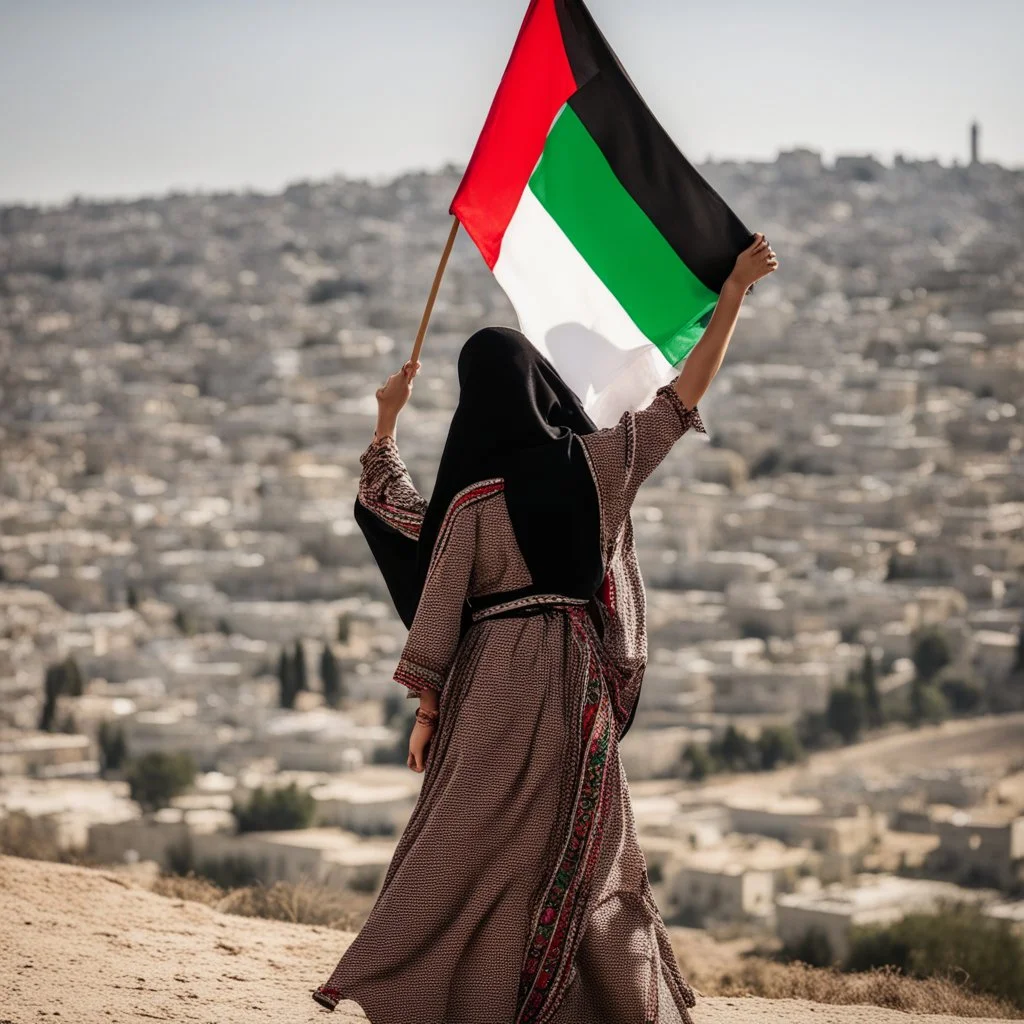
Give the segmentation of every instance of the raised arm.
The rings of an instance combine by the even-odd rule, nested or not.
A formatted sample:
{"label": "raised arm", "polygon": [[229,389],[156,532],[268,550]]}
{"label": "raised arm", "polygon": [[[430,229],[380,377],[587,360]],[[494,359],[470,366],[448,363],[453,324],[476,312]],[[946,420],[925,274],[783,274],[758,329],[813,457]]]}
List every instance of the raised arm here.
{"label": "raised arm", "polygon": [[734,269],[723,287],[712,317],[700,340],[686,358],[681,372],[675,383],[675,389],[684,406],[691,409],[699,402],[720,368],[737,322],[744,297],[755,282],[773,272],[779,265],[776,255],[763,234],[757,233],[753,244],[738,257]]}
{"label": "raised arm", "polygon": [[779,262],[764,237],[758,233],[755,241],[737,260],[735,268],[724,286],[711,320],[702,337],[685,361],[679,378],[659,389],[653,401],[644,409],[624,413],[617,425],[583,436],[582,440],[590,458],[601,501],[603,543],[609,545],[615,540],[626,519],[638,489],[682,435],[691,429],[708,434],[696,405],[720,367],[733,332],[744,296],[752,284],[776,269]]}
{"label": "raised arm", "polygon": [[410,540],[417,540],[428,502],[417,491],[398,450],[395,436],[398,418],[412,391],[412,381],[419,369],[419,364],[407,363],[400,371],[390,376],[385,384],[377,390],[378,411],[377,424],[372,442],[360,458],[361,470],[358,493],[359,503],[388,526]]}

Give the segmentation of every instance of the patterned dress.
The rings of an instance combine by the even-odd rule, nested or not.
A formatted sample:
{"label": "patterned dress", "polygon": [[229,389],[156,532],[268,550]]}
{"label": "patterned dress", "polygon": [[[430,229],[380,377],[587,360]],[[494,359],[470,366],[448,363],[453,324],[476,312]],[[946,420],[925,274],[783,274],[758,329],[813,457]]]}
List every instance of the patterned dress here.
{"label": "patterned dress", "polygon": [[[638,488],[688,428],[706,433],[697,408],[686,409],[669,385],[643,410],[625,413],[617,425],[582,437],[599,495],[606,576],[595,617],[583,602],[552,595],[496,604],[487,596],[520,589],[532,582],[509,521],[501,479],[480,480],[452,500],[438,538],[422,596],[394,677],[415,698],[423,687],[438,690],[440,718],[428,751],[420,794],[366,923],[315,998],[326,1006],[353,999],[376,1024],[691,1024],[692,990],[682,977],[649,883],[617,743],[636,703],[646,658],[645,602],[629,512]],[[390,437],[373,443],[361,458],[360,502],[408,537],[416,537],[426,509]],[[469,601],[474,623],[459,639],[464,601]]]}

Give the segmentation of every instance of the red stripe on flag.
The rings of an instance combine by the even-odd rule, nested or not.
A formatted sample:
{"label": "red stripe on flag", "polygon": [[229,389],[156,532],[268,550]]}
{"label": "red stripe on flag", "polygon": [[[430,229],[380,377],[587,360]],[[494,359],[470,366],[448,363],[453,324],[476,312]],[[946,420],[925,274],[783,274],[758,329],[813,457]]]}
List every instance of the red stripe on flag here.
{"label": "red stripe on flag", "polygon": [[577,87],[566,53],[555,7],[556,0],[532,0],[481,134],[450,210],[467,230],[492,271],[498,259],[502,238],[540,157],[553,119]]}

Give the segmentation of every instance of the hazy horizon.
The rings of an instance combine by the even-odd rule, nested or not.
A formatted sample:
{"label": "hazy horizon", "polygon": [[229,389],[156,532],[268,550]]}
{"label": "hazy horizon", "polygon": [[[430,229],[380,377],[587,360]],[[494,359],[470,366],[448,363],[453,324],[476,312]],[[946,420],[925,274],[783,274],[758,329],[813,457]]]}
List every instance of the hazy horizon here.
{"label": "hazy horizon", "polygon": [[[169,8],[106,0],[80,5],[67,0],[0,0],[0,133],[6,153],[0,167],[0,203],[54,204],[73,199],[130,199],[172,192],[278,191],[291,182],[340,176],[378,181],[467,161],[513,43],[527,0],[482,8],[471,0],[437,0],[428,6],[404,0],[372,6],[345,0],[306,0],[299,13],[279,0],[224,0],[216,6],[188,0]],[[917,159],[967,160],[969,122],[982,123],[981,158],[1014,167],[1024,166],[1024,136],[1017,111],[1024,76],[1014,50],[1024,31],[1024,7],[999,0],[977,0],[968,20],[950,0],[934,0],[924,19],[913,0],[838,1],[824,11],[808,0],[782,0],[770,7],[739,0],[685,10],[667,0],[639,0],[628,10],[610,0],[590,0],[589,6],[652,109],[691,160],[772,159],[778,151],[806,145],[831,160],[840,153],[870,153],[889,164],[896,153]]]}

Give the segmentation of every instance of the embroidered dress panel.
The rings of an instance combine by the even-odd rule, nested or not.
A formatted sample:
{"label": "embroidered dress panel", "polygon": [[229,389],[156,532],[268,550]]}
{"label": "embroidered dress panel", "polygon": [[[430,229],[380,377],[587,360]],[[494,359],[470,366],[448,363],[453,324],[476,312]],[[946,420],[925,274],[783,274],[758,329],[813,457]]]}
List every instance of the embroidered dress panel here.
{"label": "embroidered dress panel", "polygon": [[[600,498],[605,580],[597,603],[600,631],[583,603],[552,594],[514,596],[531,584],[509,520],[501,480],[479,481],[452,500],[435,548],[428,578],[394,677],[412,698],[425,686],[439,691],[439,714],[419,794],[367,922],[314,997],[324,1006],[359,1005],[374,1024],[610,1024],[692,1024],[693,991],[681,974],[649,882],[617,744],[635,708],[646,657],[643,590],[628,511],[639,487],[684,432],[705,432],[699,415],[663,389],[646,409],[624,415],[616,425],[582,437]],[[411,531],[424,506],[392,442],[385,441],[364,455],[359,501],[376,514]],[[466,601],[507,592],[511,599],[476,609],[468,627],[463,618]]]}

